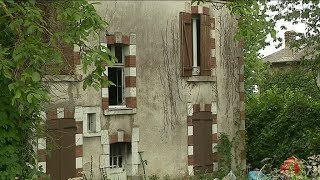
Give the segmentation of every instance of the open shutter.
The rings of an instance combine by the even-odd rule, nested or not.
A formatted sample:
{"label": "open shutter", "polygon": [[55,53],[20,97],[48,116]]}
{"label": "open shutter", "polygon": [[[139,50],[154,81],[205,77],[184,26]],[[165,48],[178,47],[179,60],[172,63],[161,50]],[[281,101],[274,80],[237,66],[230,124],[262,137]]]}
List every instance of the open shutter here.
{"label": "open shutter", "polygon": [[211,76],[211,68],[209,64],[210,60],[211,53],[210,52],[210,17],[207,15],[202,15],[204,14],[200,15],[200,75],[203,76]]}
{"label": "open shutter", "polygon": [[191,15],[190,13],[180,12],[180,41],[180,54],[182,65],[182,75],[185,76],[192,76],[192,32]]}

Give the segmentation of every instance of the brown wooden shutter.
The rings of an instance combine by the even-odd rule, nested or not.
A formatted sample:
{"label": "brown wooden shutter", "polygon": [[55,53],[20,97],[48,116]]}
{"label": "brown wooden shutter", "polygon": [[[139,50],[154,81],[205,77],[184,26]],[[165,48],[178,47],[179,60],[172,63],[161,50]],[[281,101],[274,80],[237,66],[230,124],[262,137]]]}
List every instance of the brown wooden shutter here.
{"label": "brown wooden shutter", "polygon": [[211,74],[210,59],[211,54],[210,51],[210,17],[207,15],[202,15],[204,14],[200,15],[200,75],[203,76],[210,76]]}
{"label": "brown wooden shutter", "polygon": [[192,32],[191,15],[190,13],[180,12],[180,41],[181,39],[180,48],[180,54],[182,65],[182,76],[192,76]]}
{"label": "brown wooden shutter", "polygon": [[193,124],[193,146],[194,169],[194,173],[196,174],[211,173],[213,170],[213,162],[212,141],[212,116],[211,112],[201,112],[194,114],[192,118]]}

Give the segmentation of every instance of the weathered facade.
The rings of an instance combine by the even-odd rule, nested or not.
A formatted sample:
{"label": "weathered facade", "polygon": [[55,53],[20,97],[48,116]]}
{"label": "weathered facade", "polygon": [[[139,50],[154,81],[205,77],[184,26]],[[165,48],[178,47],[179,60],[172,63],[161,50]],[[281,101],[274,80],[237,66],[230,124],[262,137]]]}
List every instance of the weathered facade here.
{"label": "weathered facade", "polygon": [[[104,174],[113,179],[129,179],[152,175],[176,177],[214,171],[218,169],[218,153],[216,147],[220,133],[226,133],[232,143],[232,167],[234,171],[245,169],[244,139],[245,135],[244,120],[244,66],[240,46],[233,38],[237,28],[236,21],[230,14],[224,2],[191,5],[189,1],[101,1],[96,7],[97,11],[109,24],[105,32],[99,37],[94,37],[92,43],[101,43],[109,47],[118,60],[114,67],[106,67],[105,73],[116,86],[104,87],[98,91],[92,88],[82,90],[82,81],[83,77],[79,55],[79,49],[75,47],[72,61],[76,64],[74,74],[48,78],[46,83],[50,84],[53,99],[44,115],[50,131],[55,135],[60,132],[58,141],[59,151],[55,150],[52,156],[43,157],[38,160],[45,172],[53,175],[58,179],[68,178],[72,176],[82,176],[81,172],[94,179],[101,179]],[[48,139],[39,139],[38,151],[39,155],[50,146]],[[72,169],[65,175],[64,169]],[[67,158],[69,164],[64,163]]]}

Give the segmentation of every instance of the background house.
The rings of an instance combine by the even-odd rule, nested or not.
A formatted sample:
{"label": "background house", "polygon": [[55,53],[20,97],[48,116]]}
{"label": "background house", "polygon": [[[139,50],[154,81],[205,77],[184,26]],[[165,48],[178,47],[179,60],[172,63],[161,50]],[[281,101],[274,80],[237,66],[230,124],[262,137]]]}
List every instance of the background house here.
{"label": "background house", "polygon": [[[95,6],[98,12],[109,24],[106,30],[98,37],[93,37],[91,43],[100,43],[110,48],[118,60],[114,67],[106,67],[105,73],[115,86],[105,87],[98,91],[92,88],[82,90],[82,80],[84,76],[81,69],[80,48],[75,47],[70,58],[74,65],[74,74],[49,77],[46,81],[51,87],[53,101],[48,105],[44,116],[47,122],[49,132],[55,137],[54,142],[60,148],[54,148],[50,156],[42,156],[38,162],[46,172],[56,179],[63,179],[76,176],[81,176],[81,172],[94,179],[101,179],[103,174],[107,174],[110,179],[132,179],[155,174],[161,176],[167,175],[176,177],[216,171],[218,167],[218,153],[216,147],[221,132],[228,135],[232,145],[232,170],[245,170],[245,158],[244,141],[245,137],[244,116],[244,64],[241,52],[241,47],[233,38],[237,28],[236,20],[231,16],[224,2],[210,3],[191,6],[190,1],[98,1],[101,3]],[[38,153],[42,154],[49,148],[52,140],[39,138]]]}
{"label": "background house", "polygon": [[295,32],[293,31],[286,31],[285,34],[284,41],[285,39],[285,48],[271,54],[263,58],[263,61],[271,63],[270,64],[272,69],[276,70],[277,69],[283,69],[286,67],[301,63],[301,58],[305,55],[305,51],[302,50],[298,51],[290,47],[290,42],[293,41],[294,41],[295,36]]}

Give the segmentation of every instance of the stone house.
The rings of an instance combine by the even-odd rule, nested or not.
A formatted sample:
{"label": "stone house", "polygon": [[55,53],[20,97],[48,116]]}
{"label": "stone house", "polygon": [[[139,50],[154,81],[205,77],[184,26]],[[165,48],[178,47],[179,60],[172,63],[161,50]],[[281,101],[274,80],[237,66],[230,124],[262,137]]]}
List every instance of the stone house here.
{"label": "stone house", "polygon": [[51,147],[50,138],[42,138],[38,140],[39,166],[54,179],[64,179],[84,176],[102,180],[105,174],[111,179],[130,179],[146,177],[153,175],[163,176],[167,175],[175,178],[202,173],[217,171],[219,154],[216,147],[221,133],[227,134],[232,144],[232,167],[234,171],[245,170],[245,159],[244,140],[245,136],[244,117],[244,65],[241,46],[233,37],[237,28],[236,19],[230,15],[225,2],[221,1],[191,6],[190,1],[102,1],[95,6],[97,11],[109,24],[105,33],[90,43],[101,43],[109,47],[119,61],[112,67],[106,67],[105,73],[115,85],[97,90],[90,88],[83,90],[82,86],[84,74],[82,74],[79,48],[75,47],[68,57],[73,69],[71,74],[45,78],[45,82],[51,87],[53,101],[47,107],[43,116],[47,123],[47,128],[58,148],[53,148],[49,156],[44,153]]}
{"label": "stone house", "polygon": [[290,47],[290,41],[292,41],[295,35],[295,32],[293,31],[288,31],[286,32],[285,33],[285,38],[284,36],[285,42],[285,47],[282,49],[263,58],[262,60],[265,62],[269,62],[271,66],[271,69],[276,70],[283,70],[290,66],[295,65],[293,64],[298,64],[302,61],[301,60],[305,54],[305,51],[303,50],[297,51]]}
{"label": "stone house", "polygon": [[[290,41],[294,41],[295,31],[287,31],[284,38],[285,40],[285,47],[282,49],[267,56],[263,58],[263,62],[270,63],[270,70],[271,72],[278,71],[284,71],[291,67],[298,66],[299,66],[303,59],[308,59],[313,54],[309,55],[307,54],[308,50],[304,48],[305,49],[297,50],[294,48],[290,48]],[[319,72],[317,78],[317,83],[320,88],[320,74]]]}

